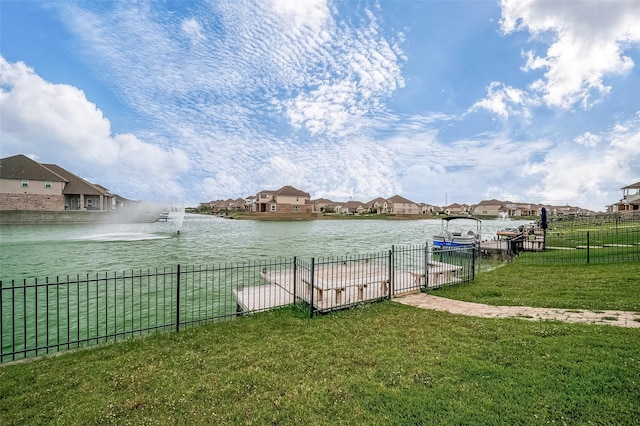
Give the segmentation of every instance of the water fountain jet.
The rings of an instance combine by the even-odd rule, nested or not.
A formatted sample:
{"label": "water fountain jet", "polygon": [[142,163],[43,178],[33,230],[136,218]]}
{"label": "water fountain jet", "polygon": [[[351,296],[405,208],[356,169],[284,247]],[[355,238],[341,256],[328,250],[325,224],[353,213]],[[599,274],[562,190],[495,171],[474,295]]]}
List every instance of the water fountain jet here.
{"label": "water fountain jet", "polygon": [[183,205],[177,205],[175,204],[170,207],[168,214],[175,226],[178,234],[179,235],[181,231],[184,218],[185,214],[185,210]]}

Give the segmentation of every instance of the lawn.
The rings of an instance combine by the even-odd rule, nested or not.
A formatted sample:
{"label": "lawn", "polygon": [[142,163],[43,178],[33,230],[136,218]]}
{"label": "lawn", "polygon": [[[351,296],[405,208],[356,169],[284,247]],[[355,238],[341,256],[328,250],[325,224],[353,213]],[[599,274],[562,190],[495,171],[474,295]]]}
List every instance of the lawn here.
{"label": "lawn", "polygon": [[[640,333],[637,329],[551,322],[532,322],[519,319],[482,319],[429,311],[388,301],[307,319],[292,307],[209,325],[0,367],[0,424],[372,424],[527,424],[531,423],[586,424],[635,424],[640,417]],[[581,266],[590,273],[563,273],[564,267],[529,268],[530,273],[513,263],[488,274],[480,274],[475,283],[458,287],[460,292],[483,292],[488,282],[503,281],[501,292],[515,295],[529,280],[537,281],[542,294],[546,283],[564,282],[569,295],[578,287],[574,280],[592,276],[594,281],[611,279],[611,273],[602,265]],[[634,292],[627,288],[619,298],[612,292],[586,285],[585,303],[595,306],[638,306],[637,294],[625,303],[623,299]],[[515,298],[519,301],[561,301],[563,296],[540,296],[530,290]],[[615,277],[608,287],[619,287],[622,280]],[[623,273],[638,273],[635,265]],[[634,278],[636,294],[640,285]]]}
{"label": "lawn", "polygon": [[494,305],[548,307],[569,309],[620,310],[640,312],[640,262],[629,262],[614,264],[602,264],[534,265],[522,263],[517,259],[513,263],[476,275],[475,280],[466,284],[448,287],[436,291],[432,294],[456,299]]}

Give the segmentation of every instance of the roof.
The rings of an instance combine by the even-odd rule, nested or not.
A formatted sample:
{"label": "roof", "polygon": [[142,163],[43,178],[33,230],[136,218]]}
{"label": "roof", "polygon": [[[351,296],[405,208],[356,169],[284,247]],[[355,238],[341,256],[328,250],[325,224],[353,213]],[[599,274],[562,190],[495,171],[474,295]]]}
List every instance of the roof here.
{"label": "roof", "polygon": [[358,201],[349,201],[342,204],[342,207],[349,208],[357,208],[361,206],[365,207],[364,206],[363,203],[362,203]]}
{"label": "roof", "polygon": [[291,186],[284,186],[275,193],[275,195],[290,196],[301,196],[303,197],[310,198],[310,194],[307,193],[303,191],[297,189]]}
{"label": "roof", "polygon": [[490,199],[492,200],[483,200],[479,202],[476,206],[487,205],[501,205],[506,203],[506,202],[495,199]]}
{"label": "roof", "polygon": [[381,197],[378,197],[374,199],[366,203],[365,202],[365,207],[370,208],[375,205],[376,202],[383,204],[388,201]]}
{"label": "roof", "polygon": [[63,194],[73,194],[96,195],[110,195],[107,189],[93,184],[66,170],[55,164],[44,164],[44,166],[64,178],[68,183],[63,190]]}
{"label": "roof", "polygon": [[64,177],[47,167],[23,155],[18,155],[1,159],[0,160],[0,178],[7,179],[28,179],[45,181],[46,180],[64,182],[68,181]]}
{"label": "roof", "polygon": [[640,181],[633,184],[626,186],[620,189],[640,189]]}
{"label": "roof", "polygon": [[393,203],[410,203],[415,204],[415,203],[399,195],[395,195],[391,197],[386,201]]}

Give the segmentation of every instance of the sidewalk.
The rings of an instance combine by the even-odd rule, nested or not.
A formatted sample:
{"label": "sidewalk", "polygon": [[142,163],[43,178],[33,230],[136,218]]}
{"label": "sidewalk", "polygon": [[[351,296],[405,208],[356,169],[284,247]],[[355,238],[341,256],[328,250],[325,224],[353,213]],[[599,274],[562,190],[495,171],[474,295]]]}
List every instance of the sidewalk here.
{"label": "sidewalk", "polygon": [[413,293],[394,298],[397,302],[425,309],[435,310],[464,315],[491,318],[517,318],[534,321],[543,320],[550,320],[574,323],[586,323],[602,325],[604,324],[622,327],[640,328],[640,313],[621,311],[595,311],[576,309],[537,308],[531,307],[494,306],[483,304],[460,301],[421,293]]}

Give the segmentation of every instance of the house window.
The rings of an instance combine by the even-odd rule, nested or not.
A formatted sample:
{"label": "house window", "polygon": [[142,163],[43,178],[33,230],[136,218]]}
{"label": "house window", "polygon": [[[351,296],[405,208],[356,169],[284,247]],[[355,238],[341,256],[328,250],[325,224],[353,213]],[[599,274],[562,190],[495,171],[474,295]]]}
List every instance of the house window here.
{"label": "house window", "polygon": [[29,179],[22,179],[21,182],[21,187],[23,188],[27,188],[29,187],[29,183],[30,183]]}
{"label": "house window", "polygon": [[293,207],[293,211],[296,212],[300,212],[301,210],[300,206],[298,205],[294,205]]}
{"label": "house window", "polygon": [[45,179],[44,184],[45,189],[51,189],[52,187],[52,181],[50,180],[46,180]]}
{"label": "house window", "polygon": [[276,211],[276,204],[271,204],[271,211],[274,212]]}

